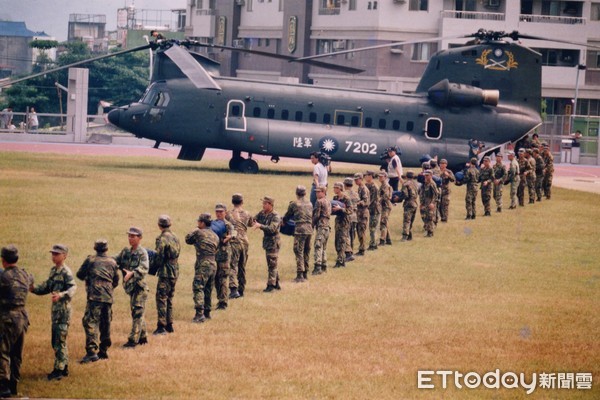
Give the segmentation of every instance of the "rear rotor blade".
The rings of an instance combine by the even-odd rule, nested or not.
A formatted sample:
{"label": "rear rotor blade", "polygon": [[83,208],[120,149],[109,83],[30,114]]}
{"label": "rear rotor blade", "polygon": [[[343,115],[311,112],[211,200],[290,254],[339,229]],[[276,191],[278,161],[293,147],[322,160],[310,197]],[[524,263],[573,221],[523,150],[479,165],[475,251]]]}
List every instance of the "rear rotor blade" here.
{"label": "rear rotor blade", "polygon": [[[544,41],[562,43],[575,45],[590,48],[596,49],[600,49],[600,46],[591,45],[586,43],[577,42],[565,40],[549,38],[541,37],[532,35],[522,34],[517,32],[513,32],[518,35],[518,39],[514,40],[522,39],[526,39]],[[512,38],[514,37],[508,36]]]}

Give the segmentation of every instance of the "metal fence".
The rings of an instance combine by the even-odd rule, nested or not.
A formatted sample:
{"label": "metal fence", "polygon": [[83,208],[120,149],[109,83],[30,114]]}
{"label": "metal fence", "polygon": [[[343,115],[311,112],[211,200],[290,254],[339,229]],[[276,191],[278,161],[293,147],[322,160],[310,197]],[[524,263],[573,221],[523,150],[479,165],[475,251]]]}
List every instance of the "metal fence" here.
{"label": "metal fence", "polygon": [[[581,156],[589,158],[598,159],[600,116],[578,116],[556,115],[547,115],[539,131],[540,137],[550,144],[553,153],[559,153],[564,146],[562,142],[573,138],[573,134],[578,131],[582,134],[579,140]],[[593,162],[590,160],[588,161],[595,164],[598,162]]]}
{"label": "metal fence", "polygon": [[[67,134],[67,118],[74,118],[69,117],[65,114],[45,113],[36,113],[38,121],[38,125],[37,129],[28,123],[30,114],[21,112],[13,112],[12,121],[11,125],[7,127],[0,123],[0,133],[10,133],[21,134],[25,133],[36,134],[48,134],[63,135]],[[87,115],[87,125],[88,129],[109,124],[106,115]]]}

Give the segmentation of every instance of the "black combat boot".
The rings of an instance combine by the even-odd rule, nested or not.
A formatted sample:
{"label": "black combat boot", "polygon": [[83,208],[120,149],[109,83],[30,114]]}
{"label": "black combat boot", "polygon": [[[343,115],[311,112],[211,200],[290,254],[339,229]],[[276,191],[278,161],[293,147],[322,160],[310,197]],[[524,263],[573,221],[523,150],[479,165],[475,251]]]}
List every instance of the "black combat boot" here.
{"label": "black combat boot", "polygon": [[275,286],[274,285],[270,285],[268,284],[266,288],[262,291],[266,293],[267,293],[271,292],[275,290]]}
{"label": "black combat boot", "polygon": [[320,265],[315,263],[314,268],[312,272],[312,275],[318,275],[322,273],[322,270]]}
{"label": "black combat boot", "polygon": [[153,333],[153,335],[165,335],[167,334],[167,330],[165,328],[162,324],[157,324],[157,328]]}
{"label": "black combat boot", "polygon": [[408,235],[403,234],[402,237],[401,242],[404,242],[408,241]]}
{"label": "black combat boot", "polygon": [[378,246],[377,248],[377,245],[373,244],[374,245],[370,245],[367,249],[369,251],[373,251],[377,250]]}
{"label": "black combat boot", "polygon": [[484,213],[484,216],[491,216],[491,212],[487,211]]}
{"label": "black combat boot", "polygon": [[412,233],[411,231],[408,235],[407,240],[410,241],[412,240]]}
{"label": "black combat boot", "polygon": [[52,372],[47,375],[47,379],[50,380],[60,380],[62,379],[64,375],[62,370],[54,369]]}
{"label": "black combat boot", "polygon": [[66,377],[69,375],[68,365],[65,365],[65,367],[62,372],[63,372],[63,376]]}
{"label": "black combat boot", "polygon": [[138,345],[144,345],[148,343],[147,337],[143,336],[145,337],[140,337],[138,343]]}
{"label": "black combat boot", "polygon": [[207,319],[206,315],[208,312],[208,318],[210,318],[210,311],[206,310],[205,309],[203,314],[202,310],[197,309],[194,317],[192,320],[193,323],[203,323]]}
{"label": "black combat boot", "polygon": [[392,243],[391,239],[387,238],[385,243],[387,244],[385,245],[392,245]]}
{"label": "black combat boot", "polygon": [[80,362],[82,364],[90,363],[91,362],[95,362],[99,360],[99,359],[98,355],[92,352],[87,352],[86,356],[84,356]]}
{"label": "black combat boot", "polygon": [[121,347],[126,348],[134,348],[138,345],[137,344],[136,342],[132,340],[129,340]]}
{"label": "black combat boot", "polygon": [[322,273],[326,273],[327,271],[327,266],[328,265],[325,264],[321,265],[321,271]]}
{"label": "black combat boot", "polygon": [[219,302],[217,306],[217,309],[222,310],[223,310],[227,309],[228,305],[226,302]]}
{"label": "black combat boot", "polygon": [[11,391],[9,385],[9,381],[7,380],[1,380],[0,383],[0,397],[2,398],[6,398],[11,396]]}
{"label": "black combat boot", "polygon": [[11,396],[16,397],[18,393],[18,382],[15,380],[11,379],[9,382],[9,388],[11,395]]}
{"label": "black combat boot", "polygon": [[303,278],[305,281],[308,280],[308,271],[306,270],[302,272],[303,276]]}
{"label": "black combat boot", "polygon": [[174,331],[173,325],[172,323],[168,323],[165,328],[165,330],[169,333],[173,333]]}
{"label": "black combat boot", "polygon": [[385,245],[385,241],[384,239],[380,239],[379,244],[379,246],[383,246]]}
{"label": "black combat boot", "polygon": [[364,250],[359,250],[356,255],[357,256],[364,256],[365,253]]}
{"label": "black combat boot", "polygon": [[205,319],[211,319],[210,310],[208,309],[204,309],[203,316],[204,314]]}
{"label": "black combat boot", "polygon": [[235,299],[241,297],[240,293],[238,292],[238,288],[236,288],[232,287],[231,289],[230,287],[230,293],[229,298],[231,299]]}
{"label": "black combat boot", "polygon": [[109,357],[106,349],[100,349],[98,354],[98,358],[104,360],[109,359]]}
{"label": "black combat boot", "polygon": [[294,278],[294,282],[299,283],[304,282],[303,273],[301,271],[297,271],[297,275],[295,279]]}

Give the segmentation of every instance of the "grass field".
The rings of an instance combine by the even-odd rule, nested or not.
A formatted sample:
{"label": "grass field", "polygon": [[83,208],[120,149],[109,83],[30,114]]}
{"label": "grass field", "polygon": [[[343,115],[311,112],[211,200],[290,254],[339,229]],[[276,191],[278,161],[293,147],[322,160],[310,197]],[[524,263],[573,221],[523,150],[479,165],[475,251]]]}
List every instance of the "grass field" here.
{"label": "grass field", "polygon": [[[393,244],[338,269],[296,285],[291,237],[283,237],[279,263],[283,291],[264,295],[266,272],[260,232],[249,232],[251,244],[246,297],[230,301],[229,310],[214,312],[212,321],[201,325],[190,323],[194,313],[191,291],[194,249],[185,245],[180,259],[181,271],[175,299],[175,334],[149,338],[149,345],[131,350],[122,349],[131,325],[127,297],[121,287],[116,289],[110,360],[82,366],[77,362],[85,353],[81,320],[85,306],[85,288],[80,280],[73,304],[73,318],[69,334],[70,376],[59,382],[48,382],[45,375],[52,370],[53,354],[50,344],[50,297],[29,296],[28,305],[31,323],[26,339],[20,394],[31,397],[74,398],[232,398],[405,399],[418,398],[600,398],[600,249],[599,244],[600,196],[555,188],[553,200],[473,221],[464,221],[464,187],[454,188],[449,222],[439,226],[433,239],[423,238],[419,217],[412,243],[400,243],[401,209],[397,206],[391,216]],[[264,174],[249,176],[229,172],[224,161],[193,163],[165,159],[10,153],[0,153],[0,245],[15,243],[21,249],[20,263],[39,280],[46,278],[52,263],[48,251],[54,243],[66,243],[71,249],[67,262],[75,272],[92,249],[95,238],[108,238],[111,255],[127,245],[126,231],[131,224],[144,228],[143,246],[153,247],[157,216],[166,212],[173,218],[173,230],[181,238],[195,227],[198,213],[212,211],[216,202],[230,203],[231,193],[243,192],[247,210],[257,213],[263,194],[276,197],[276,210],[283,214],[297,184],[310,185],[310,164],[284,169],[280,165],[262,166]],[[529,383],[533,373],[593,373],[592,390],[538,388],[529,397],[523,389],[457,389],[452,382],[443,390],[440,376],[433,377],[434,389],[417,389],[417,370],[485,372],[495,371],[524,373]],[[148,277],[151,288],[146,317],[149,331],[156,327],[155,277]],[[356,172],[350,165],[336,170],[341,176]],[[329,240],[329,260],[334,260],[333,239]]]}

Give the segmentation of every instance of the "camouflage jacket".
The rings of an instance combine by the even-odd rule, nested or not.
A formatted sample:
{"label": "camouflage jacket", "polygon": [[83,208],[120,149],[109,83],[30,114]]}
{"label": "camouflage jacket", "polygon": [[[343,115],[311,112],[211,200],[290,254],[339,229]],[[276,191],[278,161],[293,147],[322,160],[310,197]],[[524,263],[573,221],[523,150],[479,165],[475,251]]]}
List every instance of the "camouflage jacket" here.
{"label": "camouflage jacket", "polygon": [[[350,200],[351,204],[350,222],[357,222],[357,205],[360,200],[359,196],[357,192],[351,189],[344,192]],[[334,198],[335,200],[335,195]]]}
{"label": "camouflage jacket", "polygon": [[345,205],[345,209],[344,209],[338,214],[336,214],[336,224],[348,224],[352,221],[353,207],[352,201],[348,195],[344,192],[342,192],[338,195],[334,195],[333,200],[339,201]]}
{"label": "camouflage jacket", "polygon": [[305,234],[309,235],[312,234],[312,221],[313,207],[309,200],[299,199],[298,200],[290,202],[286,213],[283,217],[283,222],[285,223],[290,220],[294,220],[295,226],[294,234],[297,235]]}
{"label": "camouflage jacket", "polygon": [[[232,223],[226,219],[222,221],[225,223],[226,233],[220,238],[216,256],[216,261],[226,261],[230,258],[231,248],[230,242],[237,237],[237,232],[234,227]],[[225,241],[223,240],[229,237],[229,240]]]}
{"label": "camouflage jacket", "polygon": [[234,243],[241,242],[247,247],[249,243],[247,235],[247,229],[254,224],[254,218],[245,210],[241,208],[235,208],[227,212],[226,220],[233,224],[237,234],[236,237],[231,240],[232,244]]}
{"label": "camouflage jacket", "polygon": [[145,248],[140,246],[135,250],[126,247],[115,257],[118,267],[125,273],[123,270],[133,271],[133,276],[128,281],[123,283],[126,294],[131,294],[139,290],[148,290],[146,279],[149,269],[149,260],[147,252]]}
{"label": "camouflage jacket", "polygon": [[529,169],[530,173],[529,172],[528,176],[531,180],[532,178],[535,179],[536,173],[536,162],[533,156],[530,156],[527,160],[527,161],[529,165]]}
{"label": "camouflage jacket", "polygon": [[317,228],[320,227],[329,227],[329,223],[331,214],[331,204],[329,200],[325,197],[317,200],[313,209],[312,222],[313,227]]}
{"label": "camouflage jacket", "polygon": [[279,228],[281,224],[281,219],[278,213],[274,211],[267,214],[263,210],[255,216],[255,220],[262,225],[260,229],[262,230],[264,234],[262,246],[266,251],[278,249],[280,240]]}
{"label": "camouflage jacket", "polygon": [[516,179],[520,174],[520,167],[518,162],[515,158],[510,162],[507,174],[507,181],[512,182],[514,182]]}
{"label": "camouflage jacket", "polygon": [[59,267],[53,266],[50,271],[49,278],[45,281],[33,288],[33,293],[37,295],[44,295],[52,293],[58,293],[61,297],[57,302],[53,302],[51,308],[52,322],[57,323],[68,323],[70,318],[71,307],[70,303],[76,291],[76,286],[72,272],[66,264]]}
{"label": "camouflage jacket", "polygon": [[384,181],[380,186],[378,194],[379,194],[380,203],[382,211],[383,210],[391,210],[392,208],[391,197],[392,199],[392,188],[387,181]]}
{"label": "camouflage jacket", "polygon": [[359,200],[356,205],[357,209],[357,215],[363,215],[367,211],[370,204],[370,196],[369,189],[364,184],[358,186],[357,195]]}
{"label": "camouflage jacket", "polygon": [[181,248],[179,240],[175,234],[168,228],[163,230],[156,240],[155,248],[156,254],[154,262],[157,267],[157,276],[163,278],[178,278],[179,272],[178,258],[180,254]]}
{"label": "camouflage jacket", "polygon": [[[482,167],[479,174],[479,181],[481,184],[480,186],[481,190],[487,190],[493,187],[494,175],[494,171],[492,167],[487,168],[483,165]],[[483,185],[487,182],[487,186]]]}
{"label": "camouflage jacket", "polygon": [[112,304],[113,302],[113,289],[118,286],[119,279],[118,272],[118,267],[114,258],[107,256],[106,253],[96,255],[88,256],[76,274],[77,278],[86,282],[87,300]]}
{"label": "camouflage jacket", "polygon": [[533,157],[535,161],[535,169],[536,175],[542,175],[544,171],[545,165],[545,163],[541,155],[536,156],[538,157]]}
{"label": "camouflage jacket", "polygon": [[429,183],[423,183],[419,189],[419,193],[420,203],[421,207],[426,207],[432,204],[436,204],[439,197],[439,191],[435,182],[433,180]]}
{"label": "camouflage jacket", "polygon": [[442,196],[449,196],[451,192],[450,182],[455,182],[455,179],[456,181],[454,174],[451,170],[447,169],[442,172],[440,176],[442,180],[441,192]]}
{"label": "camouflage jacket", "polygon": [[499,180],[498,184],[502,185],[506,179],[507,175],[507,172],[505,167],[503,163],[495,163],[493,166],[493,171],[494,179]]}
{"label": "camouflage jacket", "polygon": [[402,191],[404,195],[404,201],[403,209],[416,209],[418,205],[417,202],[418,194],[419,188],[418,190],[417,183],[412,179],[406,179],[402,186]]}
{"label": "camouflage jacket", "polygon": [[545,173],[553,173],[554,171],[554,157],[549,151],[544,153],[543,158],[543,159],[545,163]]}
{"label": "camouflage jacket", "polygon": [[365,186],[368,188],[370,197],[369,210],[369,211],[371,215],[380,214],[381,212],[381,205],[379,199],[379,192],[377,186],[372,182],[370,183],[365,183]]}
{"label": "camouflage jacket", "polygon": [[17,266],[10,266],[0,273],[0,314],[11,311],[12,309],[25,307],[27,295],[29,292],[29,288],[33,283],[33,277],[25,270]]}
{"label": "camouflage jacket", "polygon": [[201,263],[207,261],[214,263],[219,244],[219,237],[209,228],[201,229],[197,228],[186,235],[185,242],[189,245],[194,245],[196,252],[196,256],[195,269],[198,273]]}
{"label": "camouflage jacket", "polygon": [[475,166],[472,166],[465,172],[464,176],[464,180],[463,182],[467,185],[467,189],[474,190],[478,189],[476,187],[479,182],[479,171]]}
{"label": "camouflage jacket", "polygon": [[518,162],[519,170],[519,174],[520,174],[522,178],[525,174],[527,172],[530,170],[530,165],[526,158],[524,157],[519,157]]}

